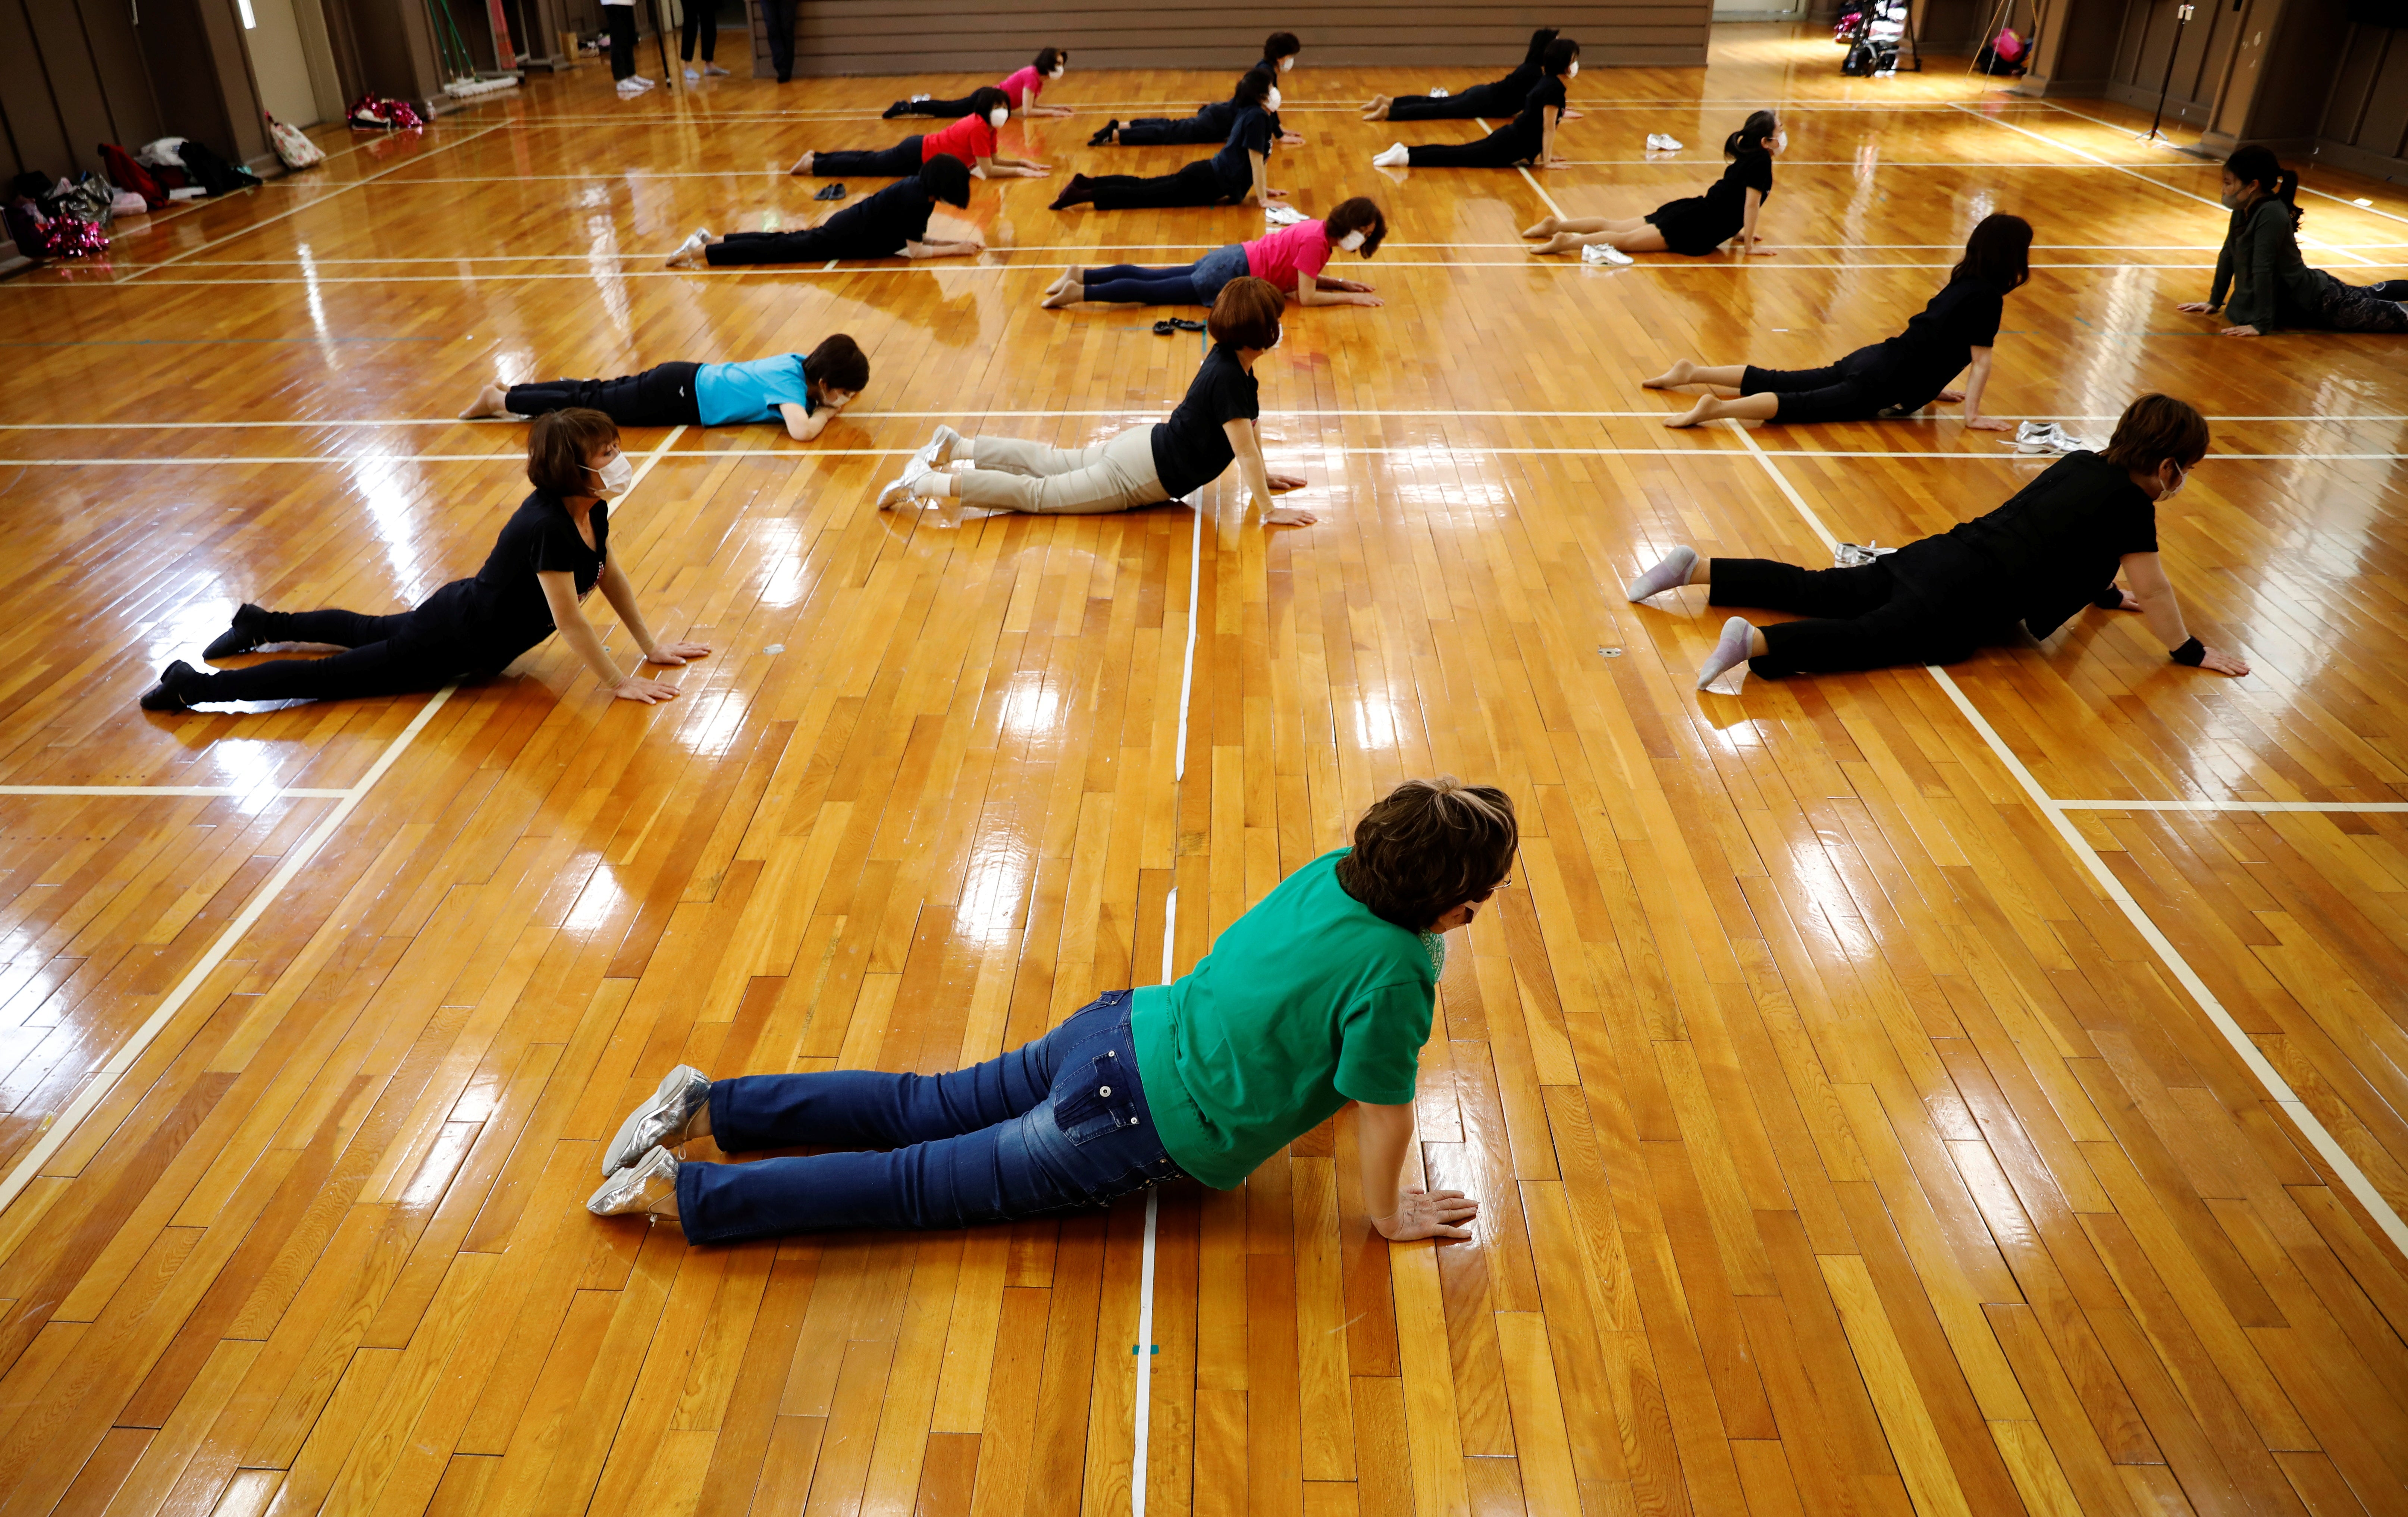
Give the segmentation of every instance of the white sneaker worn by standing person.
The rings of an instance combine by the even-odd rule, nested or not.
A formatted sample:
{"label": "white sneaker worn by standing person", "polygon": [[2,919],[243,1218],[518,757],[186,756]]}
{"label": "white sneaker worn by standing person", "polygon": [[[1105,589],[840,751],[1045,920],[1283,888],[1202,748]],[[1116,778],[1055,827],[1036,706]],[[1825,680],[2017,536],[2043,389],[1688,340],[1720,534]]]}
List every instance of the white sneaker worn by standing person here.
{"label": "white sneaker worn by standing person", "polygon": [[601,1157],[601,1173],[607,1177],[637,1162],[648,1149],[681,1144],[695,1115],[707,1102],[710,1080],[692,1066],[681,1065],[666,1075],[652,1096],[627,1115]]}
{"label": "white sneaker worn by standing person", "polygon": [[688,65],[683,68],[683,78],[690,82],[698,81],[701,76],[695,67]]}
{"label": "white sneaker worn by standing person", "polygon": [[1599,243],[1584,245],[1582,250],[1583,263],[1593,265],[1629,265],[1635,262],[1632,256],[1608,244]]}
{"label": "white sneaker worn by standing person", "polygon": [[630,76],[628,82],[632,82],[643,90],[650,90],[656,87],[656,82],[644,76],[638,75]]}
{"label": "white sneaker worn by standing person", "polygon": [[729,70],[718,64],[714,62],[706,60],[701,70],[706,77],[729,77]]}
{"label": "white sneaker worn by standing person", "polygon": [[612,1175],[590,1195],[585,1208],[595,1215],[621,1215],[661,1211],[674,1206],[680,1160],[666,1148],[649,1149],[638,1163]]}
{"label": "white sneaker worn by standing person", "polygon": [[1397,143],[1374,156],[1373,166],[1387,167],[1410,166],[1410,150],[1402,143]]}
{"label": "white sneaker worn by standing person", "polygon": [[633,98],[644,93],[643,87],[637,84],[633,79],[620,80],[616,86],[616,94],[623,99]]}
{"label": "white sneaker worn by standing person", "polygon": [[667,266],[674,268],[689,268],[700,266],[705,263],[705,250],[713,238],[712,233],[706,227],[698,227],[666,260]]}

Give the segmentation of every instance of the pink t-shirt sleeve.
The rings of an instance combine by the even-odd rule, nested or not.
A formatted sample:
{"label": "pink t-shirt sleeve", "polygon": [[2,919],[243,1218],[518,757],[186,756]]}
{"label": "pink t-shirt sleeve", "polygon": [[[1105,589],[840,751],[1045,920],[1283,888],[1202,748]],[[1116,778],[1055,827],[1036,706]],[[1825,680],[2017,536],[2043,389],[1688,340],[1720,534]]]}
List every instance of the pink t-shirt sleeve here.
{"label": "pink t-shirt sleeve", "polygon": [[1044,85],[1044,79],[1032,65],[1025,65],[1000,81],[999,88],[1005,93],[1014,111],[1024,108],[1026,103],[1040,94]]}
{"label": "pink t-shirt sleeve", "polygon": [[1285,292],[1294,292],[1304,274],[1318,275],[1326,267],[1331,250],[1322,220],[1311,220],[1285,227],[1246,244],[1250,275],[1269,280]]}

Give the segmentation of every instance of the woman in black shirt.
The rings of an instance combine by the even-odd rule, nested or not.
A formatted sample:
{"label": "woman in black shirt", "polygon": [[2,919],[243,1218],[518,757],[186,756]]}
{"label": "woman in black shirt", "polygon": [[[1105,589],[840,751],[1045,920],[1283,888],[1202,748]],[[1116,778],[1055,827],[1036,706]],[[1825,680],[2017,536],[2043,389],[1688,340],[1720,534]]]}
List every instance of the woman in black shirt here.
{"label": "woman in black shirt", "polygon": [[[2028,282],[2031,227],[2022,218],[1998,212],[1978,222],[1948,283],[1898,336],[1857,350],[1827,367],[1799,371],[1770,370],[1750,365],[1699,365],[1684,359],[1643,385],[1660,390],[1693,383],[1736,389],[1740,398],[1727,399],[1710,393],[1665,425],[1679,428],[1724,417],[1797,424],[1911,416],[1934,401],[1965,403],[1965,425],[1974,430],[2005,431],[2011,423],[1980,414],[2006,293]],[[1945,387],[1970,366],[1971,374],[1962,393]]]}
{"label": "woman in black shirt", "polygon": [[[1095,514],[1137,508],[1178,499],[1211,482],[1237,462],[1268,525],[1311,524],[1312,513],[1270,505],[1274,494],[1302,487],[1304,480],[1268,474],[1254,423],[1259,412],[1254,365],[1279,340],[1284,294],[1268,280],[1244,276],[1226,283],[1213,304],[1206,327],[1214,345],[1170,419],[1084,448],[1061,449],[1008,437],[966,437],[943,425],[877,499],[881,509],[922,500],[959,500],[969,505],[1042,514]],[[964,474],[945,472],[956,459],[972,465]]]}
{"label": "woman in black shirt", "polygon": [[1267,185],[1268,158],[1279,136],[1275,114],[1281,103],[1280,91],[1268,75],[1254,71],[1240,80],[1236,97],[1240,108],[1222,150],[1211,158],[1190,163],[1172,174],[1152,177],[1076,174],[1050,208],[1057,211],[1084,204],[1100,210],[1211,206],[1285,199],[1288,193]]}
{"label": "woman in black shirt", "polygon": [[[1685,583],[1711,584],[1709,605],[1762,607],[1805,618],[1759,627],[1732,616],[1695,681],[1700,691],[1743,660],[1761,677],[1956,662],[2021,627],[2036,637],[2046,637],[2085,606],[2138,610],[2173,662],[2235,676],[2249,672],[2245,661],[2204,645],[2188,632],[2158,551],[2155,508],[2180,490],[2209,445],[2208,423],[2192,406],[2163,394],[2146,394],[2126,408],[2104,455],[2084,451],[2069,454],[1992,512],[1856,566],[1812,570],[1770,560],[1715,559],[1702,565],[1692,548],[1679,548],[1626,587],[1634,604]],[[2116,588],[2119,570],[2130,590]]]}
{"label": "woman in black shirt", "polygon": [[1534,30],[1524,62],[1501,79],[1471,86],[1451,95],[1376,95],[1362,107],[1365,121],[1474,120],[1518,110],[1545,75],[1545,50],[1559,34],[1556,28]]}
{"label": "woman in black shirt", "polygon": [[1735,236],[1742,239],[1742,254],[1770,254],[1774,250],[1758,244],[1757,213],[1772,188],[1772,158],[1786,148],[1786,136],[1771,110],[1756,110],[1726,142],[1724,152],[1733,160],[1705,194],[1668,202],[1641,219],[1545,217],[1521,234],[1526,238],[1547,238],[1535,254],[1556,254],[1596,246],[1606,263],[1628,264],[1633,253],[1669,251],[1695,257],[1712,253]]}
{"label": "woman in black shirt", "polygon": [[2296,234],[2302,216],[2296,203],[2299,174],[2282,167],[2271,149],[2252,144],[2233,153],[2223,167],[2220,200],[2233,212],[2215,265],[2210,299],[2178,306],[2189,313],[2225,312],[2224,336],[2249,337],[2285,327],[2396,333],[2408,332],[2408,279],[2393,279],[2365,286],[2349,285],[2330,273],[2305,265]]}
{"label": "woman in black shirt", "polygon": [[558,630],[617,698],[650,704],[677,696],[679,687],[623,672],[580,608],[582,597],[598,587],[652,665],[676,666],[710,653],[699,642],[657,642],[640,614],[631,582],[609,550],[608,496],[622,494],[633,481],[613,422],[598,411],[568,408],[539,417],[528,433],[528,476],[535,489],[507,522],[478,575],[444,585],[411,611],[379,616],[332,608],[286,614],[245,603],[203,655],[213,662],[280,643],[329,644],[347,651],[326,659],[275,659],[236,670],[205,673],[178,659],[139,699],[143,709],[170,712],[215,702],[380,696],[425,690],[497,672]]}
{"label": "woman in black shirt", "polygon": [[1528,91],[1516,118],[1472,143],[1411,146],[1398,142],[1375,156],[1372,163],[1381,167],[1512,167],[1526,163],[1541,167],[1561,167],[1567,163],[1555,150],[1555,131],[1568,100],[1567,82],[1578,74],[1579,44],[1560,36],[1547,45],[1543,78]]}
{"label": "woman in black shirt", "polygon": [[[1236,93],[1229,100],[1203,105],[1192,118],[1137,118],[1125,122],[1114,117],[1090,137],[1089,147],[1125,146],[1202,145],[1226,141],[1242,108]],[[1277,83],[1294,65],[1301,46],[1293,33],[1277,32],[1266,38],[1263,58],[1247,72],[1262,74],[1268,82]],[[1283,133],[1282,145],[1303,146],[1302,136]]]}
{"label": "woman in black shirt", "polygon": [[940,156],[924,163],[914,177],[899,179],[812,227],[776,232],[738,232],[721,238],[701,227],[666,260],[669,267],[720,266],[903,257],[913,259],[975,254],[985,250],[981,240],[928,241],[925,234],[937,202],[966,208],[969,193],[969,172],[956,158]]}

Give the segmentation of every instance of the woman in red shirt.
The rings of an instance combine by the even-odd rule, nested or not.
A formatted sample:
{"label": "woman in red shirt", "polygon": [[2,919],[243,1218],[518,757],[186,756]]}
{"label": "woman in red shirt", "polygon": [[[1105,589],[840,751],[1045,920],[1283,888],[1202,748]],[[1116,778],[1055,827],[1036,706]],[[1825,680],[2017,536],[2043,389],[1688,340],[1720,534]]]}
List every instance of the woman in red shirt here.
{"label": "woman in red shirt", "polygon": [[887,150],[806,150],[789,170],[797,177],[907,177],[917,173],[924,163],[938,156],[952,156],[986,178],[1018,177],[1038,178],[1051,174],[1049,165],[1000,155],[997,136],[1009,119],[1010,107],[1005,92],[990,85],[972,93],[970,112],[937,133],[910,136]]}
{"label": "woman in red shirt", "polygon": [[1386,233],[1383,212],[1370,198],[1355,197],[1341,203],[1324,219],[1295,223],[1246,243],[1227,245],[1190,265],[1148,268],[1135,265],[1069,269],[1046,292],[1041,305],[1054,309],[1084,301],[1144,305],[1211,305],[1226,282],[1244,275],[1267,280],[1303,306],[1355,305],[1376,307],[1382,304],[1368,283],[1327,277],[1321,272],[1338,250],[1354,251],[1366,260],[1374,255]]}
{"label": "woman in red shirt", "polygon": [[[1040,50],[1032,63],[1001,79],[996,87],[1004,93],[1011,108],[1025,117],[1070,117],[1074,112],[1068,107],[1040,107],[1035,102],[1049,82],[1062,78],[1067,69],[1068,52],[1051,46]],[[974,95],[953,99],[939,99],[924,96],[894,102],[883,113],[883,119],[914,118],[951,119],[974,112]]]}

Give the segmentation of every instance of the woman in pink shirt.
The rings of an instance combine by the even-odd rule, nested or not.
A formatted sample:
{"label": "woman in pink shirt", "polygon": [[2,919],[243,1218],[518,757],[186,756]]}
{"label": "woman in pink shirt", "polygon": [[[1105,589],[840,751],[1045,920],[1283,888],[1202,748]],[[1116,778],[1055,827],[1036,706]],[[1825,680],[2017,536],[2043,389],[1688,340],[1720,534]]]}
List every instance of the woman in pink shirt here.
{"label": "woman in pink shirt", "polygon": [[[1033,63],[1004,78],[996,87],[1004,91],[1011,109],[1025,117],[1068,117],[1074,113],[1068,107],[1040,107],[1035,101],[1048,83],[1063,77],[1067,69],[1068,51],[1049,46],[1039,50]],[[971,113],[971,97],[945,100],[920,96],[896,102],[884,110],[883,119],[916,117],[949,119]]]}
{"label": "woman in pink shirt", "polygon": [[1003,90],[987,85],[968,96],[971,108],[947,127],[933,133],[910,136],[887,150],[806,150],[789,171],[793,176],[905,178],[916,174],[924,162],[939,156],[952,156],[989,179],[1010,177],[1039,178],[1050,174],[1049,165],[1004,156],[998,151],[998,133],[1010,118],[1010,107]]}
{"label": "woman in pink shirt", "polygon": [[1297,222],[1247,243],[1226,245],[1192,265],[1168,267],[1128,265],[1068,270],[1046,293],[1041,305],[1054,309],[1082,301],[1146,305],[1211,305],[1227,281],[1246,275],[1266,279],[1304,306],[1354,305],[1375,307],[1383,304],[1368,283],[1331,278],[1321,272],[1337,250],[1351,250],[1369,260],[1383,241],[1386,231],[1383,210],[1369,198],[1357,197],[1342,202],[1323,220]]}

